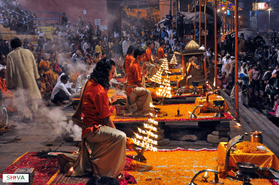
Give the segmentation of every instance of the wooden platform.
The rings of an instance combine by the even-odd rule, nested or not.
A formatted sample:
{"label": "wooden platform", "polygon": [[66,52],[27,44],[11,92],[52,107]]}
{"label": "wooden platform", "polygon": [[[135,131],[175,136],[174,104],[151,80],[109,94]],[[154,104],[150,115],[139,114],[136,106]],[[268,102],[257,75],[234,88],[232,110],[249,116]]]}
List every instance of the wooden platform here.
{"label": "wooden platform", "polygon": [[[184,122],[186,126],[187,125],[192,122],[207,122],[228,121],[233,120],[233,117],[228,113],[224,113],[225,117],[218,118],[213,116],[217,113],[199,113],[196,118],[190,118],[190,116],[192,112],[196,105],[193,103],[191,104],[184,104],[162,105],[157,105],[156,107],[160,109],[160,113],[155,119],[156,121],[161,122],[167,123],[174,124],[178,122]],[[116,115],[116,110],[113,110],[113,112],[111,116],[112,121],[116,124],[116,123],[121,124],[142,123],[148,120],[148,117],[132,117],[122,116]],[[178,109],[180,114],[178,117]]]}
{"label": "wooden platform", "polygon": [[[247,108],[243,105],[239,103],[239,107],[240,121],[241,127],[240,131],[238,131],[240,135],[247,136],[244,138],[250,138],[244,133],[246,132],[249,136],[251,131],[262,131],[263,140],[263,144],[267,146],[271,151],[275,153],[275,154],[279,159],[279,128],[275,125],[268,119],[264,115],[254,108]],[[222,90],[221,89],[221,94],[225,99],[228,105],[233,116],[235,116],[234,104],[234,100],[233,100],[229,97],[227,93]]]}

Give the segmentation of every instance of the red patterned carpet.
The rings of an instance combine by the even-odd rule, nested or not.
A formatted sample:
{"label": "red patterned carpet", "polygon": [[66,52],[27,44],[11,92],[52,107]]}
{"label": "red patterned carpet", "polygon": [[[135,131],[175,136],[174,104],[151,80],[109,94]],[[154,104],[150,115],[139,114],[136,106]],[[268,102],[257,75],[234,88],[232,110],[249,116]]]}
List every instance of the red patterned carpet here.
{"label": "red patterned carpet", "polygon": [[[19,168],[34,168],[35,173],[34,176],[34,185],[57,184],[78,184],[83,185],[81,184],[86,184],[89,179],[89,177],[67,177],[63,174],[59,172],[58,162],[57,161],[56,157],[52,157],[47,155],[47,152],[38,153],[36,152],[28,152],[23,155],[17,159],[6,169],[0,174],[0,177],[3,178],[2,174],[12,174]],[[132,159],[128,158],[127,159],[126,166],[123,173],[125,177],[120,184],[126,184],[130,182],[135,182],[135,180],[132,176],[125,172],[131,170],[132,165],[131,164]]]}
{"label": "red patterned carpet", "polygon": [[1,173],[1,177],[2,179],[2,174],[12,174],[19,168],[33,168],[35,169],[34,180],[34,185],[42,185],[46,184],[49,180],[58,170],[58,168],[57,159],[53,157],[49,158],[46,158],[39,153],[35,152],[27,152],[22,156],[20,157],[15,161],[6,169]]}
{"label": "red patterned carpet", "polygon": [[[125,185],[133,183],[136,183],[140,185],[150,185],[159,184],[163,185],[176,184],[176,185],[183,184],[187,184],[198,171],[205,169],[214,169],[217,165],[217,159],[218,155],[216,150],[202,149],[204,150],[177,149],[173,150],[161,150],[157,152],[146,151],[144,154],[147,160],[148,164],[138,163],[127,158],[125,169],[122,173],[125,178],[120,183],[120,185]],[[65,175],[59,172],[57,160],[55,157],[48,157],[47,152],[37,153],[35,152],[26,153],[19,158],[5,170],[1,174],[1,179],[3,174],[12,174],[19,168],[35,168],[34,185],[55,184],[75,184],[84,185],[88,181],[89,177],[65,177]],[[277,181],[266,179],[251,179],[252,185],[266,185],[270,184],[274,185],[278,185]],[[222,179],[225,184],[238,185],[243,183],[240,181],[226,179]],[[201,177],[197,177],[195,183],[199,185],[210,185],[206,182],[203,182]],[[131,151],[127,151],[127,155],[135,155],[135,152]]]}

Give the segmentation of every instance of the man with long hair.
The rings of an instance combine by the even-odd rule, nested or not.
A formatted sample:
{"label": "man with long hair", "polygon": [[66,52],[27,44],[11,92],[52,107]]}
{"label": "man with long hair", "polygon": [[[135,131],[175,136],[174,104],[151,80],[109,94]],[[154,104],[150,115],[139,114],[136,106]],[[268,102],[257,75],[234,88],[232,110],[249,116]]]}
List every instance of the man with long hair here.
{"label": "man with long hair", "polygon": [[[115,71],[115,62],[112,60],[103,58],[99,61],[91,74],[90,78],[84,87],[81,92],[82,94],[81,100],[76,112],[72,117],[73,121],[83,128],[82,131],[82,147],[79,154],[62,154],[58,156],[58,160],[60,167],[60,171],[66,173],[67,176],[82,176],[89,172],[96,176],[106,176],[116,178],[121,173],[124,168],[126,160],[126,136],[124,132],[117,130],[113,122],[110,117],[111,113],[109,109],[109,99],[106,91],[108,90],[110,86],[109,81],[113,78]],[[92,153],[89,156],[88,146]],[[87,142],[87,147],[85,145]]]}
{"label": "man with long hair", "polygon": [[133,56],[134,54],[134,50],[135,50],[134,46],[131,45],[131,47],[130,45],[127,51],[127,53],[125,57],[125,60],[123,68],[124,68],[126,75],[127,77],[129,67],[134,60],[135,60]]}

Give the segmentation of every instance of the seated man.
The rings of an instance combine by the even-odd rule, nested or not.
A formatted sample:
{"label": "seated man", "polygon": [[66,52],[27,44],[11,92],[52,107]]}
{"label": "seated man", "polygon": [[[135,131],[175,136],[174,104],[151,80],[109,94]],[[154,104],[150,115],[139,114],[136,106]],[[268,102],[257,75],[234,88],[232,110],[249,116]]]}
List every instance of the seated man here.
{"label": "seated man", "polygon": [[44,53],[43,58],[43,60],[39,63],[39,67],[40,75],[45,74],[47,74],[49,78],[49,81],[53,87],[56,82],[59,76],[59,75],[52,70],[56,63],[56,61],[53,61],[51,64],[49,60],[50,60],[50,54],[46,53]]}
{"label": "seated man", "polygon": [[70,80],[65,84],[65,85],[68,91],[72,93],[73,92],[75,92],[75,89],[73,89],[71,84],[72,83],[68,82],[71,81],[71,78],[73,74],[74,69],[70,66],[65,66],[67,67],[64,67],[61,74],[57,80],[57,83],[60,83],[61,82],[61,78],[63,75],[67,75],[69,79]]}
{"label": "seated man", "polygon": [[46,74],[42,74],[44,75],[41,75],[38,86],[41,93],[42,97],[43,100],[48,101],[50,98],[52,92],[51,92],[53,88],[49,82],[48,77]]}
{"label": "seated man", "polygon": [[166,57],[166,55],[164,53],[165,43],[163,42],[160,43],[160,48],[158,49],[157,54],[158,59],[161,59]]}
{"label": "seated man", "polygon": [[76,92],[79,93],[84,85],[85,85],[89,78],[89,72],[86,68],[86,70],[82,70],[81,72],[82,74],[78,76],[76,86]]}
{"label": "seated man", "polygon": [[152,51],[151,51],[153,47],[153,43],[149,41],[148,43],[147,41],[147,46],[148,48],[146,50],[146,54],[145,52],[146,57],[144,58],[144,62],[145,62],[143,66],[148,69],[148,77],[150,78],[155,74],[157,70],[157,66],[155,65],[154,60],[152,55]]}
{"label": "seated man", "polygon": [[128,75],[127,90],[126,88],[127,94],[127,108],[129,111],[131,115],[139,115],[144,116],[154,111],[154,108],[150,105],[152,105],[152,99],[150,91],[144,88],[142,82],[141,84],[142,79],[141,78],[147,73],[147,69],[142,75],[141,72],[141,68],[139,64],[139,61],[141,61],[143,57],[144,51],[141,49],[136,49],[134,52],[134,56],[135,60],[131,63],[130,68],[129,66],[127,77]]}
{"label": "seated man", "polygon": [[6,106],[9,112],[13,112],[17,110],[17,109],[13,101],[13,92],[9,90],[8,89],[5,82],[5,75],[6,69],[4,68],[0,70],[0,88],[2,92],[2,97],[4,100],[4,106]]}
{"label": "seated man", "polygon": [[10,99],[13,98],[13,93],[9,90],[8,89],[5,82],[5,75],[6,69],[4,68],[0,70],[0,88],[2,92],[2,96],[5,100],[6,98]]}
{"label": "seated man", "polygon": [[67,75],[63,75],[62,77],[61,75],[61,81],[57,83],[53,90],[52,94],[51,95],[51,101],[56,104],[61,106],[63,105],[63,101],[68,100],[69,100],[70,96],[71,96],[71,94],[67,89],[65,85],[68,82],[69,78]]}
{"label": "seated man", "polygon": [[76,86],[76,92],[71,95],[70,97],[70,101],[72,101],[74,97],[75,98],[80,98],[80,92],[82,88],[87,82],[89,78],[89,72],[86,68],[86,70],[81,70],[81,72],[82,74],[77,77],[77,82],[75,88]]}

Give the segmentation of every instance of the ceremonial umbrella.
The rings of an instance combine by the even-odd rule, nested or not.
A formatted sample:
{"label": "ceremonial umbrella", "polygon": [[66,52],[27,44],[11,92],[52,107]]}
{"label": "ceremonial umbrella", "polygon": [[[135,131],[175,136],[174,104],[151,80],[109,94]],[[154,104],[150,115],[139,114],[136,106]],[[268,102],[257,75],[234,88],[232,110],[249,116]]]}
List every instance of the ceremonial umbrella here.
{"label": "ceremonial umbrella", "polygon": [[[242,28],[244,29],[239,29],[238,32],[238,37],[240,37],[243,32],[244,36],[244,39],[247,40],[248,40],[249,36],[250,38],[254,38],[258,36],[258,33],[254,31],[247,28]],[[235,32],[234,32],[230,35],[233,37],[235,37]]]}
{"label": "ceremonial umbrella", "polygon": [[[193,12],[181,12],[181,14],[185,15],[184,19],[185,23],[195,22],[194,21],[195,17],[195,13]],[[211,15],[207,14],[207,22],[208,24],[212,24],[214,23],[214,19]],[[205,16],[204,12],[201,12],[201,23],[205,23]],[[196,22],[199,23],[199,13],[197,13],[196,16]]]}
{"label": "ceremonial umbrella", "polygon": [[273,46],[273,44],[267,37],[263,36],[262,37],[265,43],[264,42],[264,46]]}

